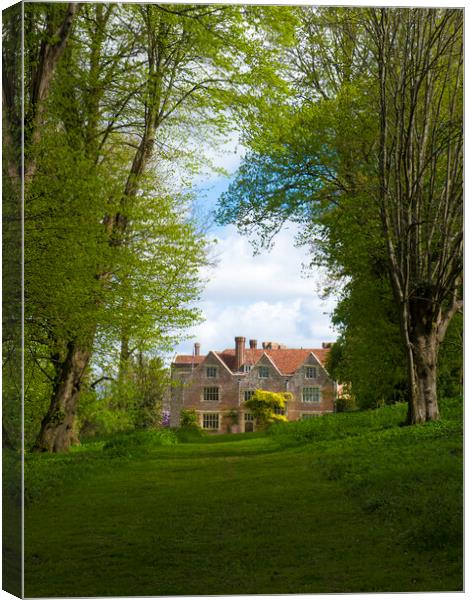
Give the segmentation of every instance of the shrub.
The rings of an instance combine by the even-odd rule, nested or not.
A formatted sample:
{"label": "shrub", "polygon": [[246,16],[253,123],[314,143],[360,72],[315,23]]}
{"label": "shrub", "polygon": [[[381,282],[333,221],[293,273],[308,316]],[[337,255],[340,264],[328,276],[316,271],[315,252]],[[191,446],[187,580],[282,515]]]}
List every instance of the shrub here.
{"label": "shrub", "polygon": [[288,422],[284,414],[280,414],[280,411],[285,411],[286,402],[292,398],[292,394],[288,393],[279,393],[262,390],[256,390],[253,395],[249,400],[245,401],[245,406],[253,413],[258,429],[266,429],[270,424],[280,422]]}
{"label": "shrub", "polygon": [[180,418],[180,428],[185,429],[199,428],[198,421],[197,412],[193,409],[185,409],[181,411]]}
{"label": "shrub", "polygon": [[358,409],[354,396],[348,394],[344,394],[336,399],[335,406],[336,412],[350,412]]}
{"label": "shrub", "polygon": [[136,432],[115,436],[104,444],[103,451],[107,455],[115,457],[131,457],[139,453],[151,451],[153,447],[176,444],[178,440],[173,430],[163,429],[143,432]]}
{"label": "shrub", "polygon": [[175,434],[179,443],[194,443],[199,441],[207,435],[200,427],[196,425],[196,426],[177,429],[175,432]]}

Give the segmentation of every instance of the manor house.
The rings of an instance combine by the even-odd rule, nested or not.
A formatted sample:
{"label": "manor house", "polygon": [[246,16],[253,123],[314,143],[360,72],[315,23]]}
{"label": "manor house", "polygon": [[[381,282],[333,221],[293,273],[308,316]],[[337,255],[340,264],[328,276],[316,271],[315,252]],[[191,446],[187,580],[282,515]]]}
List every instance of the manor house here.
{"label": "manor house", "polygon": [[194,409],[198,415],[200,426],[204,429],[215,433],[255,431],[256,426],[252,415],[243,404],[258,389],[279,392],[289,391],[294,398],[288,402],[285,414],[288,420],[306,419],[334,411],[337,389],[336,383],[330,378],[324,366],[331,344],[324,343],[320,349],[294,349],[275,342],[263,342],[260,349],[255,339],[250,339],[248,348],[243,337],[236,337],[234,347],[219,351],[210,351],[205,355],[200,354],[200,344],[195,342],[193,355],[177,355],[171,366],[173,383],[170,410],[170,426],[178,426],[182,409]]}

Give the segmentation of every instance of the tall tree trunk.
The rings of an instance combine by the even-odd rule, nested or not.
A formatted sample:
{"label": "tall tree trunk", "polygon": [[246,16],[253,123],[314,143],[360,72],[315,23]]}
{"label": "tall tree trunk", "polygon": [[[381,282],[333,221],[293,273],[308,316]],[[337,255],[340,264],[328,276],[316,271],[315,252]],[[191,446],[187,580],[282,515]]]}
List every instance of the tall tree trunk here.
{"label": "tall tree trunk", "polygon": [[430,333],[417,336],[412,342],[412,346],[409,350],[408,355],[409,399],[407,420],[408,424],[417,424],[439,419],[439,413],[437,395],[437,362],[439,345],[435,333]]}
{"label": "tall tree trunk", "polygon": [[85,343],[79,344],[76,340],[68,343],[65,359],[56,367],[56,377],[49,410],[42,421],[41,428],[33,449],[37,451],[48,452],[56,452],[67,451],[75,441],[75,431],[74,427],[75,417],[83,376],[88,366],[92,353],[92,344]]}

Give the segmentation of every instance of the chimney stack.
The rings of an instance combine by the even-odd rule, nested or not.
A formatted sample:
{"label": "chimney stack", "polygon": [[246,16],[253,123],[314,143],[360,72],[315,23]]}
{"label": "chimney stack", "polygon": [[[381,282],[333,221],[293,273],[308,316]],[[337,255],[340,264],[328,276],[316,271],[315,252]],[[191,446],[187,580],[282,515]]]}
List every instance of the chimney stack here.
{"label": "chimney stack", "polygon": [[244,362],[245,341],[245,337],[235,337],[235,368],[237,372]]}
{"label": "chimney stack", "polygon": [[199,356],[200,354],[200,343],[196,342],[195,344],[194,342],[194,356]]}
{"label": "chimney stack", "polygon": [[252,338],[249,342],[250,349],[256,349],[257,347],[257,340],[253,339]]}

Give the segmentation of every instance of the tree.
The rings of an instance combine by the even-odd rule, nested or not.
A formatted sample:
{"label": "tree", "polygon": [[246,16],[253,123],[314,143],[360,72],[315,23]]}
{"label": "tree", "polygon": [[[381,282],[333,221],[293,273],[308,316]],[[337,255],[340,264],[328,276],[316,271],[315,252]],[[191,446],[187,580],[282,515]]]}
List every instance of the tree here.
{"label": "tree", "polygon": [[[200,292],[198,268],[205,260],[205,241],[191,221],[187,196],[177,170],[184,166],[191,175],[200,168],[201,154],[191,146],[204,137],[208,142],[230,129],[227,113],[233,101],[242,112],[251,93],[254,97],[276,74],[269,60],[272,32],[264,38],[258,31],[268,21],[272,26],[277,9],[191,6],[152,5],[136,6],[99,4],[83,6],[74,22],[73,32],[57,60],[41,108],[48,116],[26,159],[34,168],[27,192],[27,242],[28,343],[37,373],[49,378],[50,398],[35,445],[38,451],[65,451],[72,442],[75,418],[81,389],[86,386],[94,355],[114,353],[119,342],[123,367],[133,352],[145,352],[152,344],[164,352],[199,315],[190,305]],[[42,39],[33,26],[27,33],[32,68]],[[43,9],[41,5],[30,5],[32,25]],[[254,29],[244,27],[244,14],[250,17]]]}
{"label": "tree", "polygon": [[289,392],[273,392],[262,390],[255,390],[250,399],[245,401],[244,406],[250,410],[254,417],[258,428],[264,429],[274,422],[286,422],[287,419],[285,415],[286,403],[293,398]]}
{"label": "tree", "polygon": [[437,396],[437,368],[439,348],[452,318],[462,306],[463,174],[463,14],[461,10],[383,10],[371,12],[371,34],[375,47],[379,80],[379,105],[380,127],[377,201],[386,245],[389,271],[395,300],[399,308],[400,323],[407,357],[409,385],[409,423],[418,423],[439,418]]}
{"label": "tree", "polygon": [[[386,326],[398,324],[401,331],[401,355],[408,375],[409,424],[438,417],[436,379],[438,349],[451,318],[460,307],[462,220],[462,119],[461,80],[462,58],[461,11],[390,9],[377,10],[347,9],[305,9],[302,13],[298,47],[306,52],[293,52],[295,69],[291,86],[301,100],[274,110],[246,141],[252,149],[227,194],[222,197],[218,217],[221,222],[236,222],[243,233],[259,231],[262,243],[268,243],[288,218],[303,224],[300,242],[312,246],[313,264],[327,266],[334,283],[346,284],[345,294],[360,299],[366,289],[381,289],[395,302]],[[281,127],[288,117],[290,130]],[[334,56],[333,68],[327,61]],[[349,309],[354,303],[348,298]]]}
{"label": "tree", "polygon": [[[195,280],[197,267],[203,259],[203,244],[187,219],[182,205],[176,210],[176,198],[154,188],[150,193],[143,176],[152,155],[157,107],[165,90],[162,86],[149,97],[147,86],[155,84],[154,61],[150,54],[143,68],[143,89],[134,81],[134,93],[129,95],[129,89],[120,89],[120,95],[107,96],[109,79],[124,83],[117,73],[136,52],[135,43],[127,36],[111,57],[105,56],[106,32],[113,23],[111,7],[97,5],[89,9],[84,23],[77,26],[78,35],[63,67],[62,87],[51,101],[57,121],[49,132],[56,142],[61,133],[68,153],[64,160],[53,160],[53,141],[45,138],[39,152],[42,166],[41,176],[36,176],[28,207],[38,209],[43,225],[47,219],[67,237],[61,238],[62,256],[48,239],[47,252],[41,253],[51,284],[59,278],[69,282],[69,286],[47,296],[47,311],[34,310],[31,318],[41,321],[40,329],[47,328],[46,341],[54,368],[50,404],[34,447],[39,450],[66,450],[73,439],[73,425],[80,391],[90,364],[98,328],[114,321],[117,296],[122,298],[125,279],[128,295],[126,302],[141,325],[144,320],[149,334],[149,316],[153,312],[153,342],[163,342],[166,331],[191,323],[195,313],[185,306],[199,294],[199,286]],[[138,103],[132,109],[142,108],[137,119],[142,137],[133,154],[123,150],[130,140],[131,130],[122,134],[123,126],[135,131],[136,113],[131,124],[125,111],[132,97]],[[42,271],[37,260],[31,263],[29,292],[38,291],[36,298],[45,298],[44,292],[32,284]],[[147,303],[140,301],[137,313],[129,279],[148,282],[140,291]],[[159,60],[163,61],[162,44],[175,45],[175,26],[167,28],[167,37],[159,36]],[[156,31],[152,28],[139,37],[145,48],[154,38]],[[67,224],[71,213],[82,226],[71,231]],[[125,278],[123,273],[131,271],[131,265],[142,269]],[[170,60],[165,75],[173,85]],[[77,80],[77,64],[81,67],[78,87],[71,83]],[[62,215],[65,201],[70,208],[69,215]],[[64,239],[70,249],[64,262]],[[32,253],[34,233],[28,230]],[[54,205],[58,212],[54,213],[50,199],[60,200]],[[59,188],[51,194],[50,181]],[[127,225],[133,221],[133,236]],[[119,19],[123,14],[118,10],[114,18]],[[46,206],[40,207],[39,198],[43,199]],[[84,90],[83,103],[78,97]],[[138,21],[139,13],[131,24]]]}

